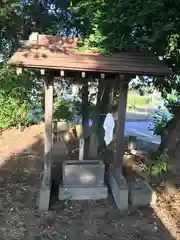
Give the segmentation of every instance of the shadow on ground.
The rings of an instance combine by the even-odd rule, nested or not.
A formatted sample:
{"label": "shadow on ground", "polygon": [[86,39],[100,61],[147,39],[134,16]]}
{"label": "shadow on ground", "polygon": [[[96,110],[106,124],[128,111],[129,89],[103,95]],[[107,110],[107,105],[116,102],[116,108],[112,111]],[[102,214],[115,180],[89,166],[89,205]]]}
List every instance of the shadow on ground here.
{"label": "shadow on ground", "polygon": [[[57,201],[57,197],[58,183],[61,177],[61,162],[68,158],[62,152],[61,145],[53,155],[53,172],[52,187],[52,195],[50,211],[45,213],[41,213],[37,211],[36,204],[38,190],[40,183],[40,177],[43,170],[43,139],[40,133],[36,131],[34,142],[30,137],[28,144],[24,144],[25,136],[17,138],[17,144],[22,146],[26,145],[23,150],[15,153],[11,157],[7,154],[3,158],[3,164],[1,160],[0,175],[0,239],[7,240],[35,239],[50,240],[66,239],[71,240],[77,239],[82,240],[88,239],[109,240],[111,239],[116,240],[130,239],[134,240],[138,239],[145,240],[173,239],[171,235],[165,228],[155,212],[150,208],[138,209],[125,212],[120,212],[117,208],[110,193],[107,200],[93,201],[69,201],[61,202]],[[27,134],[33,134],[31,132]]]}

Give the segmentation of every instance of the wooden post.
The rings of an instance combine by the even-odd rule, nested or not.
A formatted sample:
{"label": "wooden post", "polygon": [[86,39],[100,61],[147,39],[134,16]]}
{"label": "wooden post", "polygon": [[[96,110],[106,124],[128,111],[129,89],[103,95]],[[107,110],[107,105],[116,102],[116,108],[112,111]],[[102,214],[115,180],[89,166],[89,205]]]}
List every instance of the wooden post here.
{"label": "wooden post", "polygon": [[49,205],[51,188],[51,174],[52,154],[53,139],[52,132],[53,134],[52,127],[53,106],[53,80],[51,75],[48,73],[45,77],[45,123],[44,144],[44,170],[42,179],[41,184],[40,194],[39,205],[39,210],[46,211],[49,209]]}
{"label": "wooden post", "polygon": [[96,108],[96,112],[97,116],[96,119],[97,123],[97,127],[96,132],[97,130],[98,148],[98,154],[100,154],[106,147],[104,139],[104,136],[105,134],[103,126],[106,115],[108,112],[109,105],[111,84],[110,80],[106,79],[100,79],[99,81],[98,92]]}
{"label": "wooden post", "polygon": [[88,104],[89,106],[88,97],[88,82],[82,86],[82,122],[83,130],[84,146],[84,158],[88,158],[89,152],[89,125],[88,121],[89,119]]}
{"label": "wooden post", "polygon": [[118,117],[117,121],[116,134],[116,145],[115,154],[114,167],[119,169],[122,170],[123,161],[124,149],[125,140],[124,135],[125,126],[126,116],[127,95],[128,93],[128,82],[123,79],[125,78],[119,77],[120,86],[119,89],[120,94],[119,98]]}
{"label": "wooden post", "polygon": [[47,75],[47,77],[45,80],[45,133],[44,157],[44,172],[47,172],[49,176],[49,179],[47,180],[50,180],[51,174],[51,170],[52,152],[52,147],[53,143],[52,138],[52,124],[53,106],[53,80],[51,75]]}
{"label": "wooden post", "polygon": [[102,80],[100,79],[99,78],[98,85],[97,101],[96,104],[96,111],[95,126],[95,131],[97,138],[98,145],[97,148],[97,152],[99,155],[100,151],[100,126],[99,128],[100,124],[100,114],[101,110],[100,112],[101,108],[100,110],[101,104],[101,98],[103,90]]}
{"label": "wooden post", "polygon": [[79,158],[80,162],[82,160],[84,160],[84,138],[80,138],[79,141]]}

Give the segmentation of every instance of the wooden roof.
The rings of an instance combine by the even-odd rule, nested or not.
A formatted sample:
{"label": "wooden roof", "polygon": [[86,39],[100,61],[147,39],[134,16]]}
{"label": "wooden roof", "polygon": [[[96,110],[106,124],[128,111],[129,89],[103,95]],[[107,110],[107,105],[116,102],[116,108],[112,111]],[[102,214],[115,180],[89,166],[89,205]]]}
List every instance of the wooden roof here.
{"label": "wooden roof", "polygon": [[141,75],[158,76],[163,76],[171,74],[171,72],[162,60],[161,62],[156,56],[151,53],[139,52],[122,52],[115,54],[105,56],[97,53],[79,51],[72,49],[76,47],[77,39],[57,36],[53,36],[41,35],[37,33],[33,33],[30,37],[28,41],[24,42],[21,48],[9,59],[8,63],[14,66],[26,68],[43,69],[66,70],[76,71],[97,72],[102,73],[125,74]]}

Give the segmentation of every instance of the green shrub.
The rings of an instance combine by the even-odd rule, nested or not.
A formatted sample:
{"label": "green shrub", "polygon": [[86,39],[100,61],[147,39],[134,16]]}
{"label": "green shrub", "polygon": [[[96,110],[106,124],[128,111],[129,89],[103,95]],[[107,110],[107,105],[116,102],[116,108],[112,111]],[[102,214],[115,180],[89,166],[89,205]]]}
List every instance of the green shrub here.
{"label": "green shrub", "polygon": [[25,125],[27,122],[28,113],[28,109],[29,109],[27,101],[25,101],[21,103],[16,99],[15,99],[8,96],[6,98],[2,97],[0,99],[0,128],[5,129],[6,129],[13,126],[21,125]]}
{"label": "green shrub", "polygon": [[168,157],[167,151],[165,151],[154,161],[153,162],[150,167],[149,170],[150,175],[154,177],[159,177],[161,176],[168,171],[169,167],[169,155]]}
{"label": "green shrub", "polygon": [[154,116],[153,117],[153,124],[149,127],[150,128],[148,129],[153,131],[155,135],[159,135],[161,136],[163,132],[171,118],[170,114],[166,114],[168,113],[164,111],[161,111],[160,109],[156,111]]}
{"label": "green shrub", "polygon": [[61,99],[57,101],[55,105],[56,105],[55,107],[54,116],[54,120],[61,121],[69,121],[71,120],[73,116],[72,107],[72,102],[69,100]]}
{"label": "green shrub", "polygon": [[[73,112],[74,114],[80,116],[78,115],[82,115],[82,102],[80,101],[73,100],[72,102],[72,106]],[[89,102],[87,108],[87,110],[89,118],[93,118],[96,110],[96,105],[90,101]]]}
{"label": "green shrub", "polygon": [[16,74],[13,68],[10,67],[5,63],[0,64],[0,128],[9,128],[14,126],[25,125],[28,123],[28,118],[30,107],[33,103],[41,99],[42,83],[38,80],[38,76],[27,71],[23,71],[23,74],[19,75]]}

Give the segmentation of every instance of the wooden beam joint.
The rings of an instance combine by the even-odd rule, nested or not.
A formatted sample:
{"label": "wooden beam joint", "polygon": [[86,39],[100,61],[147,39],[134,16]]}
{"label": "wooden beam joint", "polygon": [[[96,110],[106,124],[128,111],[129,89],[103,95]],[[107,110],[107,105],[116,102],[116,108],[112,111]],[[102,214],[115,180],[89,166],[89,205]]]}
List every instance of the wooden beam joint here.
{"label": "wooden beam joint", "polygon": [[18,75],[22,74],[23,70],[22,68],[18,67],[16,69],[17,76]]}
{"label": "wooden beam joint", "polygon": [[65,74],[63,70],[60,71],[60,76],[63,77],[64,77]]}
{"label": "wooden beam joint", "polygon": [[41,75],[45,75],[45,69],[41,69],[40,71]]}
{"label": "wooden beam joint", "polygon": [[105,74],[103,73],[101,73],[101,78],[104,79],[105,78]]}
{"label": "wooden beam joint", "polygon": [[84,72],[82,72],[81,75],[82,78],[85,78],[86,77],[86,73]]}

